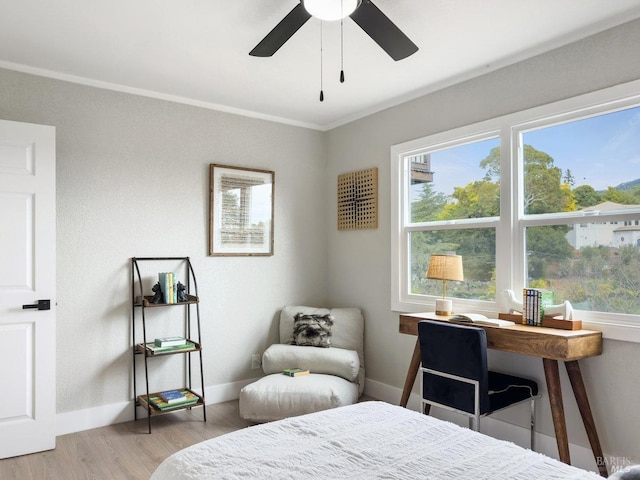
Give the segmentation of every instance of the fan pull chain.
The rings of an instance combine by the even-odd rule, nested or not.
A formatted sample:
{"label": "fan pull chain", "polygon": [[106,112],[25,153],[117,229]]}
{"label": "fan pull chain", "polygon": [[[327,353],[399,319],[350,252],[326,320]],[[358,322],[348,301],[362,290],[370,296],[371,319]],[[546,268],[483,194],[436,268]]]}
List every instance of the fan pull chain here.
{"label": "fan pull chain", "polygon": [[343,62],[344,64],[344,51],[343,44],[344,46],[343,35],[343,9],[342,11],[343,5],[343,1],[341,0],[341,17],[340,21],[341,41],[341,66],[340,79],[340,83],[344,83],[345,80]]}
{"label": "fan pull chain", "polygon": [[323,81],[323,21],[320,21],[320,94],[319,98],[320,102],[324,102]]}

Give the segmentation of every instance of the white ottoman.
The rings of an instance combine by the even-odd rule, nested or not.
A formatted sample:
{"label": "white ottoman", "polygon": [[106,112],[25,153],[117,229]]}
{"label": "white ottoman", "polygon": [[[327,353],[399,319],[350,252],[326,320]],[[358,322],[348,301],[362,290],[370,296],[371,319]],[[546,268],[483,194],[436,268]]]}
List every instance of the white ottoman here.
{"label": "white ottoman", "polygon": [[338,376],[323,374],[311,374],[299,377],[289,377],[279,373],[274,373],[266,376],[246,386],[241,390],[239,398],[239,407],[242,418],[258,422],[268,422],[351,404],[356,403],[359,397],[358,384],[346,380]]}

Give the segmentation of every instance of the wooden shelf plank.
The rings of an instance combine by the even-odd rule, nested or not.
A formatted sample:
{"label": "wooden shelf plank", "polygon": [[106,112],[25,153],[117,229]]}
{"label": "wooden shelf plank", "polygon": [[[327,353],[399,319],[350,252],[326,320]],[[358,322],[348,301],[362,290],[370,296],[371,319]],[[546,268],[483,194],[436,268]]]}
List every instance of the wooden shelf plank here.
{"label": "wooden shelf plank", "polygon": [[147,308],[167,307],[185,305],[199,303],[199,297],[192,295],[187,294],[187,301],[168,304],[169,303],[153,303],[152,301],[154,297],[153,295],[145,295],[144,297],[136,296],[135,299],[135,306],[143,306]]}
{"label": "wooden shelf plank", "polygon": [[145,354],[149,357],[166,356],[164,355],[182,354],[192,352],[196,352],[202,350],[202,345],[199,343],[188,339],[189,343],[193,344],[193,348],[177,348],[173,350],[161,351],[154,351],[146,347],[141,343],[135,344],[135,353],[140,354]]}
{"label": "wooden shelf plank", "polygon": [[[159,415],[200,406],[204,406],[204,397],[191,389],[186,387],[177,389],[181,391],[186,390],[192,393],[199,398],[196,402],[185,405],[177,405],[161,410],[152,404],[150,406],[147,395],[139,395],[137,398],[137,405],[149,411],[151,416]],[[159,396],[160,392],[150,393],[149,397]]]}

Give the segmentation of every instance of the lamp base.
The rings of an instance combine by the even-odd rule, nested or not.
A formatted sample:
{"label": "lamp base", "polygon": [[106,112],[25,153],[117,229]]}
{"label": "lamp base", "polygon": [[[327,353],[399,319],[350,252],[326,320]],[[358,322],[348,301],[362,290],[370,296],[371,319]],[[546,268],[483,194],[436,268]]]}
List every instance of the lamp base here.
{"label": "lamp base", "polygon": [[436,315],[448,316],[452,315],[452,301],[447,299],[437,299],[436,302],[436,307],[435,311]]}

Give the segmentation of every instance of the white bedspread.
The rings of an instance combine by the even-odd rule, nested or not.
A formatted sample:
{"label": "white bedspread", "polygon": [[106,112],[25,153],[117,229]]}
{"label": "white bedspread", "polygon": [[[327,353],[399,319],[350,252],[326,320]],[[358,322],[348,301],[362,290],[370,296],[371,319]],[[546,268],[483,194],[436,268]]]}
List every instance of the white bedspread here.
{"label": "white bedspread", "polygon": [[486,480],[523,479],[602,479],[595,474],[565,464],[540,454],[410,410],[380,402],[365,402],[353,405],[250,427],[191,446],[172,455],[159,466],[151,480],[202,479],[358,479],[453,479]]}

